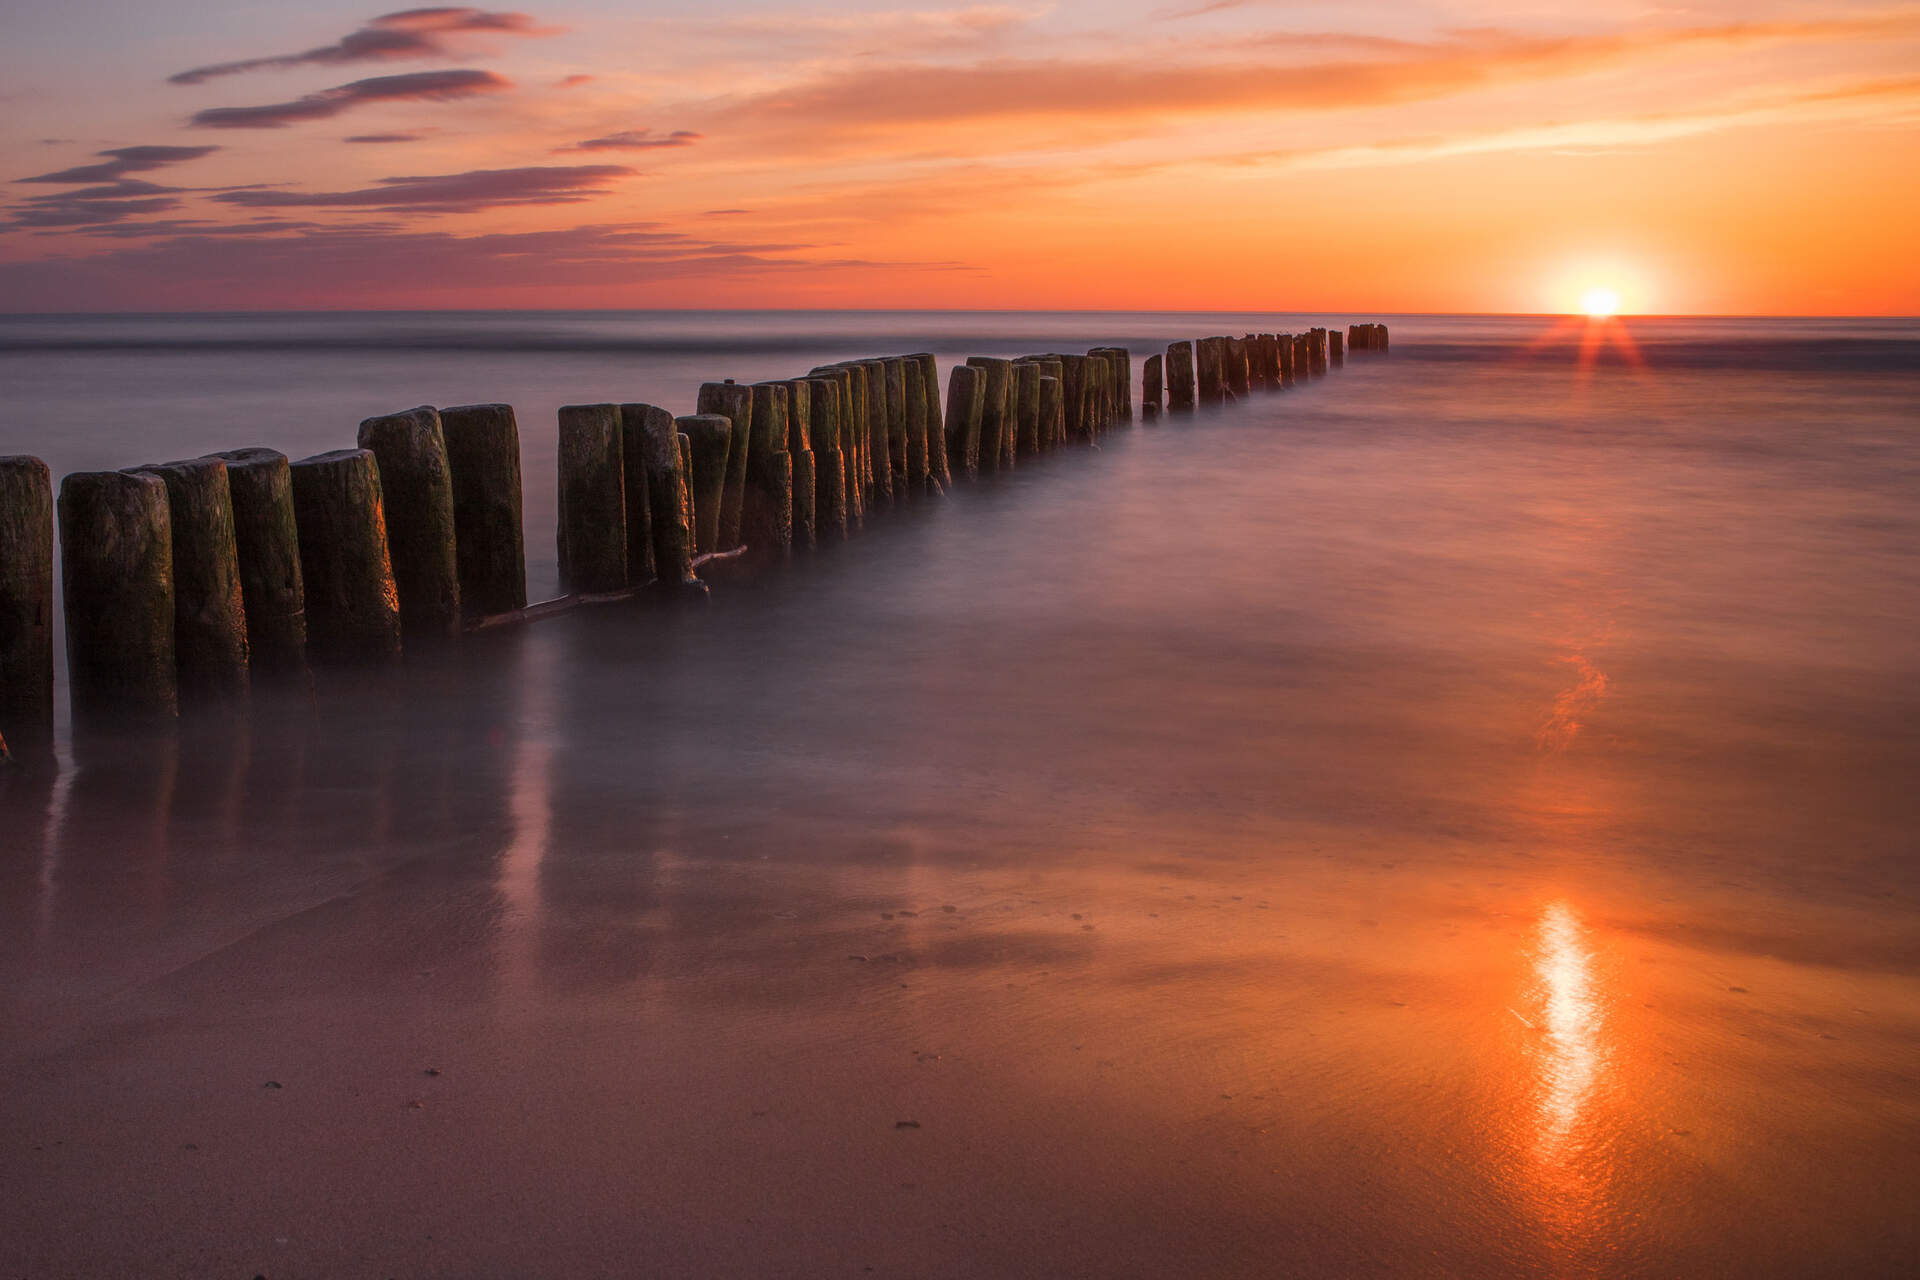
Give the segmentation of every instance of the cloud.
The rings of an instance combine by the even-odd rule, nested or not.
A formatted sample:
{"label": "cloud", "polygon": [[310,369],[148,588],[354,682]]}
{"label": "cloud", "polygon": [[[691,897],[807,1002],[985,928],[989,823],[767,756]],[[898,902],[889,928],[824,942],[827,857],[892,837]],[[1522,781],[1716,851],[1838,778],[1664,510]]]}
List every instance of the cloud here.
{"label": "cloud", "polygon": [[567,75],[556,82],[554,87],[564,89],[579,87],[595,81],[595,77],[589,74],[581,73]]}
{"label": "cloud", "polygon": [[634,170],[618,165],[582,165],[471,171],[444,175],[381,178],[376,186],[348,191],[305,193],[276,190],[239,190],[223,192],[213,197],[218,202],[246,208],[360,208],[390,212],[464,213],[503,207],[581,203],[603,194],[615,179],[633,175]]}
{"label": "cloud", "polygon": [[194,126],[212,128],[281,128],[293,123],[333,117],[353,107],[370,103],[407,100],[449,101],[508,90],[512,83],[493,73],[474,69],[410,73],[365,79],[304,96],[291,102],[249,107],[210,108],[196,113],[189,122]]}
{"label": "cloud", "polygon": [[168,165],[201,158],[218,150],[217,146],[175,146],[147,145],[105,150],[95,154],[109,158],[104,162],[16,180],[24,183],[69,184],[119,181],[127,173],[150,171]]}
{"label": "cloud", "polygon": [[96,153],[107,158],[102,162],[20,179],[19,183],[74,186],[79,189],[30,197],[16,205],[0,226],[0,230],[58,229],[109,225],[144,215],[169,212],[182,204],[175,196],[179,189],[125,176],[197,159],[218,150],[215,146],[181,147],[148,145],[113,149]]}
{"label": "cloud", "polygon": [[439,38],[447,34],[476,32],[500,35],[532,36],[550,34],[553,30],[536,27],[532,18],[520,13],[483,11],[459,6],[408,10],[379,17],[335,43],[296,54],[272,56],[198,67],[169,77],[171,83],[193,86],[214,78],[262,69],[282,69],[311,64],[332,65],[360,62],[448,56],[450,51]]}
{"label": "cloud", "polygon": [[376,134],[353,135],[342,138],[344,142],[358,144],[386,144],[416,142],[422,140],[422,135],[411,133],[380,133]]}
{"label": "cloud", "polygon": [[621,131],[595,138],[584,140],[570,146],[555,149],[555,153],[586,152],[605,150],[627,150],[686,147],[702,139],[703,135],[688,130],[677,130],[667,135],[655,136],[649,129]]}

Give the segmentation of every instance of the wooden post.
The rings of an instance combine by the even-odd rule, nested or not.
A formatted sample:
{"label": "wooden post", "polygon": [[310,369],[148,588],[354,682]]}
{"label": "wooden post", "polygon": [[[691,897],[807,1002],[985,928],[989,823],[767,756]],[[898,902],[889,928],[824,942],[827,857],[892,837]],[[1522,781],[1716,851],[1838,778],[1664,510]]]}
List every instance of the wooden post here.
{"label": "wooden post", "polygon": [[[724,485],[715,533],[716,542],[703,550],[726,550],[740,545],[740,531],[747,471],[751,449],[751,391],[745,386],[729,381],[704,383],[698,392],[696,415],[721,414],[729,419],[728,451],[724,469]],[[696,478],[698,474],[699,441],[696,437]]]}
{"label": "wooden post", "polygon": [[1221,340],[1225,350],[1225,387],[1237,400],[1246,400],[1250,391],[1250,377],[1249,360],[1245,342],[1241,338],[1226,337]]}
{"label": "wooden post", "polygon": [[1125,348],[1111,347],[1097,347],[1089,351],[1089,357],[1104,360],[1108,366],[1106,381],[1108,394],[1100,416],[1104,428],[1132,421],[1131,365],[1130,353]]}
{"label": "wooden post", "polygon": [[309,652],[325,659],[380,662],[397,658],[401,651],[401,618],[389,554],[381,477],[374,455],[366,449],[342,449],[291,462],[290,466],[307,613]]}
{"label": "wooden post", "polygon": [[1192,410],[1196,403],[1196,389],[1194,344],[1189,341],[1178,341],[1169,345],[1166,354],[1168,408],[1175,412]]}
{"label": "wooden post", "polygon": [[1012,362],[1006,359],[976,356],[968,358],[967,365],[980,370],[980,400],[981,404],[978,451],[978,465],[988,471],[998,471],[1005,466],[1006,440],[1009,427],[1009,410],[1012,381]]}
{"label": "wooden post", "polygon": [[691,452],[690,490],[694,516],[694,548],[697,555],[724,549],[720,546],[721,524],[731,450],[732,420],[723,414],[695,414],[676,418],[676,430],[689,438]]}
{"label": "wooden post", "polygon": [[889,397],[887,367],[885,360],[874,358],[856,362],[866,373],[868,388],[867,440],[872,490],[877,501],[884,504],[892,501],[894,463],[892,455],[893,427]]}
{"label": "wooden post", "polygon": [[1145,417],[1157,417],[1163,405],[1163,357],[1157,353],[1147,357],[1143,368],[1142,411]]}
{"label": "wooden post", "polygon": [[217,454],[227,467],[248,640],[250,676],[303,676],[306,670],[307,631],[304,584],[289,464],[285,455],[267,448],[246,448]]}
{"label": "wooden post", "polygon": [[930,353],[916,353],[907,358],[920,363],[926,407],[926,434],[929,484],[942,489],[950,482],[947,441],[942,409],[942,390],[936,358]]}
{"label": "wooden post", "polygon": [[401,413],[367,419],[360,424],[356,443],[373,453],[379,465],[391,561],[399,598],[403,629],[417,640],[456,635],[461,617],[451,474],[439,415],[433,408],[424,406]]}
{"label": "wooden post", "polygon": [[511,406],[504,404],[477,404],[441,409],[439,416],[451,479],[456,558],[462,614],[469,620],[515,611],[526,606],[522,473],[517,421]]}
{"label": "wooden post", "polygon": [[1224,379],[1224,343],[1220,338],[1209,337],[1200,339],[1196,345],[1200,403],[1204,405],[1216,405],[1222,402],[1225,390]]}
{"label": "wooden post", "polygon": [[1085,401],[1087,416],[1087,437],[1096,440],[1111,427],[1111,363],[1103,356],[1089,356],[1086,361],[1085,370],[1087,381]]}
{"label": "wooden post", "polygon": [[558,413],[558,562],[562,588],[571,594],[620,591],[629,585],[621,407],[611,403],[563,406]]}
{"label": "wooden post", "polygon": [[249,647],[227,463],[215,456],[132,468],[134,472],[159,478],[167,490],[175,611],[175,658],[180,694],[192,698],[224,699],[245,695],[249,686]]}
{"label": "wooden post", "polygon": [[969,479],[978,475],[981,419],[983,415],[983,386],[986,374],[975,365],[955,365],[950,371],[946,420],[948,428],[947,442],[949,471]]}
{"label": "wooden post", "polygon": [[1330,330],[1328,334],[1329,350],[1329,360],[1331,367],[1336,368],[1344,367],[1344,336],[1341,330],[1336,328]]}
{"label": "wooden post", "polygon": [[1292,386],[1295,380],[1293,367],[1294,349],[1293,335],[1283,333],[1275,335],[1275,358],[1278,376],[1277,387],[1284,389]]}
{"label": "wooden post", "polygon": [[788,395],[788,449],[792,480],[792,545],[809,548],[816,545],[817,496],[816,485],[816,461],[811,446],[812,386],[805,379],[791,379],[784,382]]}
{"label": "wooden post", "polygon": [[839,425],[841,383],[835,378],[823,376],[807,379],[810,396],[809,436],[815,471],[815,536],[821,543],[843,538],[848,534],[847,478]]}
{"label": "wooden post", "polygon": [[1061,378],[1043,374],[1039,381],[1039,410],[1042,422],[1057,424],[1049,431],[1048,440],[1058,441],[1058,424],[1063,419],[1064,407]]}
{"label": "wooden post", "polygon": [[911,491],[907,449],[907,361],[899,356],[883,360],[884,378],[889,432],[888,451],[891,472],[890,483],[892,497],[903,498]]}
{"label": "wooden post", "polygon": [[785,554],[793,543],[793,463],[789,448],[789,392],[784,382],[763,382],[751,386],[752,404],[751,428],[755,436],[749,451],[749,464],[742,519],[742,543],[757,554]]}
{"label": "wooden post", "polygon": [[[689,438],[679,432],[676,420],[664,411],[640,415],[642,452],[653,539],[653,560],[656,585],[666,590],[703,589],[691,567],[694,552],[693,515],[689,481],[691,448]],[[626,420],[623,408],[623,433]]]}
{"label": "wooden post", "polygon": [[1085,357],[1061,353],[1057,357],[1061,365],[1062,411],[1062,428],[1058,438],[1061,443],[1074,442],[1086,439],[1086,411],[1087,361]]}
{"label": "wooden post", "polygon": [[919,358],[910,356],[903,360],[906,479],[906,492],[918,494],[925,491],[929,484],[930,468],[928,437],[927,401],[924,366]]}
{"label": "wooden post", "polygon": [[1321,327],[1315,327],[1309,330],[1309,352],[1310,370],[1313,377],[1318,378],[1326,376],[1328,371],[1327,330]]}
{"label": "wooden post", "polygon": [[1041,378],[1053,377],[1061,389],[1061,398],[1054,406],[1051,415],[1042,410],[1040,428],[1040,448],[1047,451],[1057,448],[1063,443],[1065,433],[1064,410],[1064,395],[1065,377],[1064,364],[1060,356],[1050,354],[1037,359]]}
{"label": "wooden post", "polygon": [[1296,384],[1305,382],[1312,377],[1311,339],[1307,333],[1293,335],[1293,379]]}
{"label": "wooden post", "polygon": [[62,480],[58,508],[70,691],[75,717],[168,718],[177,714],[178,696],[175,656],[175,614],[170,515],[165,484],[158,477],[122,472],[71,473]]}
{"label": "wooden post", "polygon": [[1389,350],[1389,333],[1388,326],[1383,323],[1376,323],[1372,327],[1371,349],[1385,355]]}
{"label": "wooden post", "polygon": [[1030,456],[1038,453],[1040,446],[1040,422],[1039,385],[1042,374],[1039,362],[1032,360],[1021,360],[1013,365],[1015,410],[1015,447],[1017,456]]}
{"label": "wooden post", "polygon": [[18,757],[45,757],[52,749],[54,709],[53,684],[53,567],[54,509],[50,470],[41,459],[26,456],[0,457],[0,761],[4,761],[8,742]]}
{"label": "wooden post", "polygon": [[859,425],[865,418],[865,409],[858,395],[860,380],[854,371],[843,365],[819,367],[813,374],[833,380],[837,388],[834,416],[836,443],[843,478],[844,512],[843,531],[857,529],[864,512],[864,484],[862,479],[859,440]]}
{"label": "wooden post", "polygon": [[677,445],[669,457],[664,442],[675,438],[674,416],[667,409],[644,403],[623,403],[620,407],[628,581],[636,587],[662,576],[657,551],[660,536],[654,527],[655,455],[658,451],[660,464],[677,463]]}

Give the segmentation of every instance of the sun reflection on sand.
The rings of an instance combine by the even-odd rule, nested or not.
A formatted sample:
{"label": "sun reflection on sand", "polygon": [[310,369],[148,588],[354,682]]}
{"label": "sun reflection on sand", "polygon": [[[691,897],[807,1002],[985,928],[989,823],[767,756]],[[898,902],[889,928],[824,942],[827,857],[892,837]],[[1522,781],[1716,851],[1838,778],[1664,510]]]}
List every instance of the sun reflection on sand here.
{"label": "sun reflection on sand", "polygon": [[1585,926],[1571,905],[1556,900],[1544,907],[1534,928],[1530,987],[1523,1019],[1534,1031],[1529,1057],[1533,1074],[1529,1194],[1539,1219],[1564,1249],[1594,1236],[1605,1207],[1608,1177],[1606,1149],[1600,1137],[1600,1110],[1610,1091],[1606,1001]]}

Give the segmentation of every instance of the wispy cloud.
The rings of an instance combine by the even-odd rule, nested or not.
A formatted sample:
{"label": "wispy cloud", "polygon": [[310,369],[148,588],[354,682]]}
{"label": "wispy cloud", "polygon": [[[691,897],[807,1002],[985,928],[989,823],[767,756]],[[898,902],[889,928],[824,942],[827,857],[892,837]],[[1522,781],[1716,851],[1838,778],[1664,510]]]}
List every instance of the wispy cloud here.
{"label": "wispy cloud", "polygon": [[26,198],[12,209],[0,227],[14,230],[78,228],[120,223],[136,218],[180,208],[178,189],[127,176],[201,158],[219,149],[213,146],[188,147],[149,145],[113,149],[96,153],[107,158],[103,161],[16,180],[20,183],[71,186],[77,189]]}
{"label": "wispy cloud", "polygon": [[614,181],[635,172],[617,164],[478,170],[443,175],[390,177],[369,188],[328,192],[299,192],[276,190],[234,190],[213,196],[216,201],[245,208],[351,208],[393,212],[463,213],[503,207],[582,203],[605,193]]}
{"label": "wispy cloud", "polygon": [[437,7],[403,11],[378,17],[335,43],[294,54],[269,56],[208,65],[170,75],[170,83],[193,86],[214,78],[258,70],[450,56],[444,36],[462,33],[523,36],[550,34],[552,29],[539,28],[527,14],[487,11],[461,7]]}
{"label": "wispy cloud", "polygon": [[355,107],[371,103],[409,100],[422,101],[452,101],[511,89],[511,82],[491,72],[474,69],[409,73],[365,79],[307,95],[289,102],[248,107],[209,108],[196,113],[189,122],[196,127],[264,129],[329,118]]}
{"label": "wispy cloud", "polygon": [[109,158],[101,162],[16,180],[24,183],[67,184],[117,181],[129,173],[150,171],[165,166],[201,158],[218,150],[217,146],[183,146],[143,145],[99,151],[95,154]]}
{"label": "wispy cloud", "polygon": [[687,147],[702,139],[703,135],[689,130],[676,130],[666,135],[654,135],[650,129],[620,131],[599,137],[583,140],[572,145],[555,149],[556,153],[601,151],[608,150],[637,150]]}
{"label": "wispy cloud", "polygon": [[373,134],[352,135],[342,138],[344,142],[355,144],[394,144],[420,141],[423,135],[412,133],[377,133]]}

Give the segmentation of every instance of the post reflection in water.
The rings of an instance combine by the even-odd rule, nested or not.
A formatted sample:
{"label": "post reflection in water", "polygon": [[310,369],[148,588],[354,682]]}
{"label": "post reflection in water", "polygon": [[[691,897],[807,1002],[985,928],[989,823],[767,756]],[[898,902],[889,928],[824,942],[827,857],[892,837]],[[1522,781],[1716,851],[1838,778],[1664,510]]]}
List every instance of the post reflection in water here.
{"label": "post reflection in water", "polygon": [[1612,1090],[1605,996],[1586,928],[1570,903],[1555,900],[1544,907],[1535,925],[1526,1018],[1534,1032],[1529,1051],[1532,1073],[1531,1162],[1528,1196],[1553,1248],[1575,1252],[1594,1239],[1604,1219],[1610,1172],[1601,1111]]}

